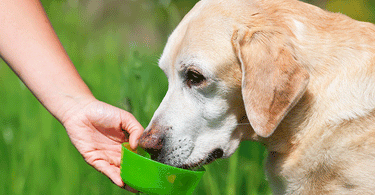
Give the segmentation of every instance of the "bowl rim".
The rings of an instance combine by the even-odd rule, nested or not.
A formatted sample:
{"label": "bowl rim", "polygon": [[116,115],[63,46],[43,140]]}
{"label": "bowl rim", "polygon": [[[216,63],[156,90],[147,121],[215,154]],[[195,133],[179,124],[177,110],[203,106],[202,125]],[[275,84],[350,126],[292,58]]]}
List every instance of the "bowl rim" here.
{"label": "bowl rim", "polygon": [[[201,174],[207,171],[206,170],[203,166],[202,166],[196,170],[190,170],[177,167],[172,166],[170,165],[164,164],[146,157],[137,153],[131,151],[127,148],[125,146],[125,144],[128,144],[128,142],[124,142],[122,145],[122,148],[127,150],[127,153],[132,153],[133,156],[137,156],[137,158],[141,158],[146,160],[157,165],[165,168],[172,169],[188,173]],[[139,146],[137,148],[138,151],[140,149],[144,151],[142,152],[149,154],[144,149]],[[124,149],[123,151],[125,151]]]}

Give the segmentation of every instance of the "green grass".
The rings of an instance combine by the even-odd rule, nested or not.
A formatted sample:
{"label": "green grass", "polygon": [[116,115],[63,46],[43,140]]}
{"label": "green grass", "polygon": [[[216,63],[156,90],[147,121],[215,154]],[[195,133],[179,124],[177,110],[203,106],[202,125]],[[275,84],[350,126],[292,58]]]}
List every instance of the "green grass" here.
{"label": "green grass", "polygon": [[[168,83],[163,73],[157,66],[157,62],[168,36],[181,19],[184,14],[194,5],[194,1],[175,0],[171,1],[167,0],[117,1],[113,0],[103,1],[76,1],[70,0],[50,1],[44,0],[43,3],[54,27],[69,55],[83,78],[98,99],[124,109],[134,114],[143,126],[147,125],[166,92]],[[63,127],[53,118],[20,81],[4,62],[0,62],[0,174],[0,194],[130,194],[113,184],[103,175],[87,165],[71,143]],[[265,148],[258,143],[244,142],[233,156],[229,159],[219,160],[207,166],[207,171],[195,192],[197,194],[267,194],[271,193],[264,175],[263,162],[265,155]]]}

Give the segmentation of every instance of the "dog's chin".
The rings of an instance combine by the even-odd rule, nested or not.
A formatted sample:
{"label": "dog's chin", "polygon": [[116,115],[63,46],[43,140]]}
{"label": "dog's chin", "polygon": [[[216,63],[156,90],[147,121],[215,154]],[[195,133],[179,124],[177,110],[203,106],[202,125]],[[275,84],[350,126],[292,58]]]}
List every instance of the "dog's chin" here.
{"label": "dog's chin", "polygon": [[216,160],[217,159],[222,158],[224,153],[223,150],[218,148],[219,149],[216,149],[207,155],[207,157],[203,159],[196,161],[196,162],[184,164],[180,166],[177,166],[180,168],[192,170],[196,170],[203,166],[204,165],[209,164]]}
{"label": "dog's chin", "polygon": [[161,163],[180,168],[192,170],[197,170],[204,165],[212,162],[219,158],[223,157],[224,153],[223,149],[217,148],[206,155],[206,157],[201,159],[196,158],[196,159],[190,157],[192,156],[185,156],[180,153],[179,154],[169,155],[170,156],[163,155],[163,152],[153,152],[149,150],[149,151],[151,155],[151,159],[155,160]]}

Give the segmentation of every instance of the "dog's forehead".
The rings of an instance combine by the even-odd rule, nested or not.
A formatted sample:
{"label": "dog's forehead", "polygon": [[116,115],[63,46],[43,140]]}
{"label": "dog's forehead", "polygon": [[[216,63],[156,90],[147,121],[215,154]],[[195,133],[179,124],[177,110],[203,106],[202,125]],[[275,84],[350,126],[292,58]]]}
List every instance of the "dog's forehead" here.
{"label": "dog's forehead", "polygon": [[165,72],[167,76],[173,76],[173,72],[180,69],[183,66],[194,65],[209,72],[214,72],[217,66],[212,66],[213,63],[218,63],[218,60],[224,61],[233,58],[233,49],[230,41],[233,33],[233,18],[223,4],[224,1],[217,2],[206,0],[198,3],[184,18],[173,32],[169,38],[159,62],[160,68]]}

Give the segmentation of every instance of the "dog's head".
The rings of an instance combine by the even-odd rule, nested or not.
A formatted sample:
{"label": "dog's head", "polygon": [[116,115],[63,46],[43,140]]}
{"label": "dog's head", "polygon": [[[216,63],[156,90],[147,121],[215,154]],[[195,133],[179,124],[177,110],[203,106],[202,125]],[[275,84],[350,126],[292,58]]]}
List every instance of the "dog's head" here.
{"label": "dog's head", "polygon": [[292,55],[292,49],[288,44],[282,28],[263,27],[259,24],[267,22],[248,1],[243,3],[232,1],[228,3],[217,1],[204,1],[197,4],[184,18],[169,38],[159,63],[160,68],[165,72],[169,82],[168,91],[140,140],[140,145],[152,153],[154,158],[161,162],[179,167],[195,167],[211,161],[217,158],[230,156],[237,148],[241,140],[253,136],[269,137],[283,118],[299,99],[305,91],[309,76]]}

